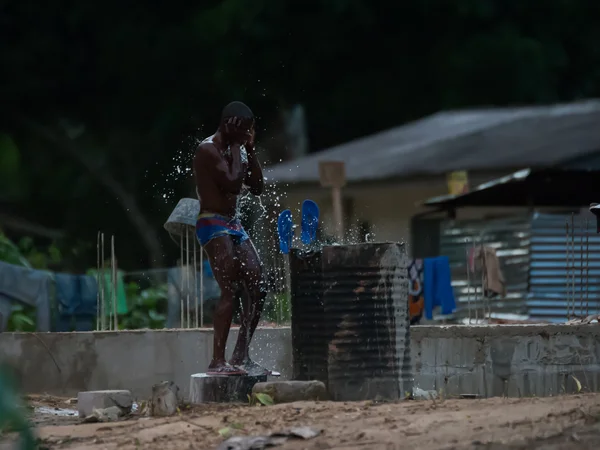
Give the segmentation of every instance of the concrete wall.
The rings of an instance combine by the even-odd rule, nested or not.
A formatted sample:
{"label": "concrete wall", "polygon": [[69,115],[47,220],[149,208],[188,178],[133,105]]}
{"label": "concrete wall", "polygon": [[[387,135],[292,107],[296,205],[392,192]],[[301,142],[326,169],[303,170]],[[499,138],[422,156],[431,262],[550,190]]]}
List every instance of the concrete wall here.
{"label": "concrete wall", "polygon": [[[434,326],[416,326],[411,329],[412,353],[416,386],[426,390],[442,390],[448,395],[475,394],[483,396],[544,396],[577,391],[574,377],[579,380],[585,390],[600,391],[600,324],[577,326],[561,325]],[[154,331],[93,332],[85,333],[0,333],[0,357],[17,367],[26,392],[73,396],[79,391],[94,389],[131,389],[138,398],[148,397],[152,384],[165,380],[174,380],[187,396],[189,388],[189,375],[207,370],[212,350],[212,330],[162,330]],[[292,371],[291,335],[289,328],[264,328],[257,331],[252,347],[252,355],[264,366],[280,370],[283,378],[290,378]],[[233,329],[227,346],[232,349],[238,331]]]}
{"label": "concrete wall", "polygon": [[[186,397],[189,391],[190,375],[207,370],[212,354],[212,330],[161,330],[151,331],[52,333],[0,333],[0,360],[7,360],[17,369],[25,392],[72,396],[83,390],[118,389],[130,389],[135,396],[142,398],[149,396],[152,385],[164,380],[173,380],[181,389]],[[252,343],[251,354],[257,362],[271,369],[279,370],[283,377],[291,377],[292,363],[290,329],[263,328],[257,330]],[[232,329],[228,341],[227,348],[231,353],[237,337],[237,329]]]}
{"label": "concrete wall", "polygon": [[577,391],[575,377],[586,391],[600,391],[600,324],[578,325],[515,325],[475,326],[425,326],[412,328],[412,353],[415,370],[415,385],[426,390],[432,389],[441,390],[451,395],[474,394],[486,397],[507,395],[512,397],[531,396],[548,396]]}

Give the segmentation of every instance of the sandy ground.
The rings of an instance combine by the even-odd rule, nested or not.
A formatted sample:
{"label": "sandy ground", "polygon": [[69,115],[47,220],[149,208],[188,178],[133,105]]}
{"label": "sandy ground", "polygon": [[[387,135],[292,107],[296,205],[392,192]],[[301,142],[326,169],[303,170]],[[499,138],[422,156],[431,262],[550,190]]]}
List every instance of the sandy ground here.
{"label": "sandy ground", "polygon": [[[224,405],[209,405],[182,411],[181,415],[167,419],[134,418],[121,422],[101,424],[78,424],[76,417],[33,414],[42,448],[57,449],[161,449],[216,449],[224,439],[218,431],[228,428],[239,435],[263,435],[297,426],[309,426],[324,430],[321,435],[309,440],[289,440],[277,448],[288,450],[362,449],[366,450],[417,449],[547,449],[551,450],[596,449],[600,446],[600,393],[549,398],[461,400],[412,401],[376,404],[369,402],[356,403],[302,402],[270,406]],[[32,405],[65,408],[77,408],[64,403],[64,399],[33,398]]]}

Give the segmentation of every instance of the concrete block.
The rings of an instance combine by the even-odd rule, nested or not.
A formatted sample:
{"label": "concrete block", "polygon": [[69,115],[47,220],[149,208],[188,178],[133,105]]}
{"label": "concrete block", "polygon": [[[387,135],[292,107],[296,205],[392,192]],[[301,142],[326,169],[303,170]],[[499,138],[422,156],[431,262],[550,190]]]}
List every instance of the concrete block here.
{"label": "concrete block", "polygon": [[257,383],[267,381],[267,376],[255,376],[243,375],[239,376],[223,375],[209,375],[205,373],[191,374],[190,387],[190,404],[199,404],[211,402],[221,403],[240,402],[248,402],[248,397],[252,392],[253,386]]}
{"label": "concrete block", "polygon": [[127,390],[102,390],[100,391],[86,391],[78,393],[77,401],[79,416],[83,418],[91,415],[94,409],[103,409],[115,406],[119,407],[125,414],[130,412],[133,402],[133,398],[131,392]]}
{"label": "concrete block", "polygon": [[279,381],[263,382],[255,384],[252,390],[252,394],[265,393],[272,397],[275,403],[285,403],[297,401],[328,400],[327,390],[324,383],[316,380],[310,381]]}

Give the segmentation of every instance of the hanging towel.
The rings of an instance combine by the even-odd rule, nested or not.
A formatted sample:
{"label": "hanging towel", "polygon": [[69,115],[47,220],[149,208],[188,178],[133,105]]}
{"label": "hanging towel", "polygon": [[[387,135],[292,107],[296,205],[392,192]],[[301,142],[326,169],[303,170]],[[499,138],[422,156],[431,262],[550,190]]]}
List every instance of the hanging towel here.
{"label": "hanging towel", "polygon": [[440,312],[444,315],[452,314],[456,308],[454,295],[451,284],[449,260],[445,255],[441,257],[429,258],[424,259],[424,291],[425,315],[430,321],[433,317],[433,309],[438,306],[442,307]]}
{"label": "hanging towel", "polygon": [[410,324],[414,325],[419,323],[422,317],[424,308],[423,284],[424,282],[423,259],[415,259],[410,262],[408,268],[409,290],[409,304]]}
{"label": "hanging towel", "polygon": [[0,294],[0,333],[6,330],[8,326],[9,319],[11,315],[12,311],[12,303],[9,297],[3,296],[5,295]]}
{"label": "hanging towel", "polygon": [[93,277],[89,276],[65,274],[55,274],[56,295],[58,312],[56,331],[62,332],[77,331],[90,331],[94,329],[94,323],[97,312],[97,286],[96,281]]}
{"label": "hanging towel", "polygon": [[93,277],[89,276],[65,274],[55,274],[56,292],[59,314],[65,316],[96,316],[97,312],[97,286],[96,281]]}
{"label": "hanging towel", "polygon": [[[117,298],[117,314],[127,314],[129,311],[124,280],[124,272],[119,270],[117,273],[117,290],[116,294]],[[105,312],[106,317],[112,314],[112,303],[112,276],[109,267],[104,272],[104,284]],[[87,274],[97,281],[97,270],[89,270]]]}
{"label": "hanging towel", "polygon": [[[186,304],[188,291],[190,295],[190,311],[195,310],[194,283],[193,269],[190,267],[189,271],[190,281],[190,290],[187,289],[185,275],[185,270],[182,272],[181,267],[168,268],[168,310],[166,328],[176,328],[180,327],[181,301],[182,295]],[[201,273],[197,272],[197,296],[199,304],[202,298],[205,304],[210,300],[219,299],[221,291],[217,282],[213,275],[209,262],[204,259],[203,270],[203,283],[200,282]],[[182,273],[184,278],[184,282],[183,291],[181,290]],[[203,296],[201,290],[202,286],[204,289]]]}
{"label": "hanging towel", "polygon": [[12,302],[19,302],[36,308],[36,325],[37,331],[47,332],[51,331],[51,324],[50,303],[49,298],[51,277],[50,273],[14,265],[3,262],[0,262],[0,296],[4,299],[3,304],[8,300]]}
{"label": "hanging towel", "polygon": [[474,272],[474,269],[483,270],[484,274],[483,280],[484,286],[484,294],[487,296],[493,296],[495,295],[506,296],[506,288],[505,281],[495,249],[487,246],[478,247],[471,251],[471,271]]}

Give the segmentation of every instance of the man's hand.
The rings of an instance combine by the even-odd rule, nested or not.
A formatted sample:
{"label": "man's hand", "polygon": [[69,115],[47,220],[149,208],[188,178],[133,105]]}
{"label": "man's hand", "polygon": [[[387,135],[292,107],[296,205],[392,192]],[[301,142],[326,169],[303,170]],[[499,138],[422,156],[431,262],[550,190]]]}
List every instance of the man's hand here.
{"label": "man's hand", "polygon": [[234,144],[245,145],[249,147],[253,147],[254,141],[254,136],[253,121],[250,120],[233,117],[226,120],[226,130]]}
{"label": "man's hand", "polygon": [[249,130],[247,143],[248,151],[250,152],[254,152],[255,131],[255,130],[252,128]]}

